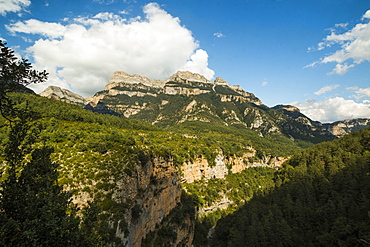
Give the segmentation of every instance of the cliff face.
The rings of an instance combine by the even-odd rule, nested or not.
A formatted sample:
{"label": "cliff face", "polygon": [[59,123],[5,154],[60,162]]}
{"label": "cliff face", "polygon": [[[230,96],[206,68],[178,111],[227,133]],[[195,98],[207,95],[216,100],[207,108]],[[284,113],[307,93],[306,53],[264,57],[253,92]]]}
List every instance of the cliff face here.
{"label": "cliff face", "polygon": [[269,167],[275,169],[280,167],[286,160],[286,158],[280,157],[274,157],[268,156],[261,159],[255,159],[255,149],[252,153],[246,153],[241,157],[234,156],[232,157],[226,157],[221,154],[217,155],[213,166],[209,161],[203,157],[199,157],[192,162],[184,162],[181,167],[182,177],[182,182],[191,183],[197,180],[203,179],[207,180],[213,178],[224,179],[227,174],[234,173],[238,173],[248,168],[253,167]]}
{"label": "cliff face", "polygon": [[[125,215],[128,226],[129,236],[126,235],[117,228],[117,235],[129,246],[141,246],[142,238],[146,236],[149,232],[154,230],[171,211],[180,202],[181,192],[180,180],[177,171],[172,162],[158,157],[138,169],[137,176],[126,178],[119,182],[118,191],[114,197],[121,198],[135,202],[133,207]],[[131,210],[136,210],[136,212],[141,212],[136,214]]]}
{"label": "cliff face", "polygon": [[[121,167],[119,172],[112,176],[109,170],[104,171],[107,175],[102,179],[107,181],[106,186],[100,192],[96,192],[99,184],[101,184],[102,180],[97,180],[93,181],[89,191],[96,191],[91,193],[81,191],[74,196],[74,202],[81,207],[86,206],[89,201],[103,200],[103,211],[98,212],[98,218],[103,216],[108,224],[103,227],[110,228],[115,236],[119,238],[121,243],[126,246],[141,246],[144,239],[152,232],[164,225],[171,225],[172,232],[175,237],[171,240],[174,245],[180,243],[187,243],[182,246],[190,246],[193,238],[194,230],[194,220],[189,213],[180,211],[180,216],[181,224],[175,224],[170,216],[181,207],[181,200],[182,192],[179,173],[171,159],[157,156],[132,166],[129,170],[121,168],[126,166],[121,164],[115,165],[115,169]],[[88,184],[81,180],[79,187],[84,187]],[[112,211],[112,206],[108,205],[120,205]],[[114,188],[110,191],[107,186]],[[107,160],[111,159],[107,156]]]}

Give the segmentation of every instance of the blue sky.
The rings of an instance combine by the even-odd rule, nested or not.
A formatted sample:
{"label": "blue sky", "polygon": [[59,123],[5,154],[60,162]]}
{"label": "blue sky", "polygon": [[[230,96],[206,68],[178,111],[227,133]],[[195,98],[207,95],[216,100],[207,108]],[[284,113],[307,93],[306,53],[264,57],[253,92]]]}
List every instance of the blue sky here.
{"label": "blue sky", "polygon": [[50,84],[69,89],[86,97],[103,89],[114,70],[121,70],[131,74],[136,73],[154,79],[165,79],[178,70],[188,70],[202,74],[210,79],[220,76],[232,85],[241,85],[245,91],[253,93],[269,106],[280,104],[293,104],[314,120],[325,122],[361,117],[370,118],[370,13],[370,0],[248,0],[215,1],[203,0],[164,0],[160,1],[120,0],[0,0],[0,37],[21,56],[29,58],[36,69],[47,69],[50,74],[48,83],[33,87],[38,93]]}

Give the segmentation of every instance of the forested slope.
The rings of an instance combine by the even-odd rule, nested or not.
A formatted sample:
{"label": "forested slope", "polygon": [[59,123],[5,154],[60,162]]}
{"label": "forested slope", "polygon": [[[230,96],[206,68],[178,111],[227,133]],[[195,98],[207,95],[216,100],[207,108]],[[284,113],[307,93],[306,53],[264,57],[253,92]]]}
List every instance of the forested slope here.
{"label": "forested slope", "polygon": [[268,193],[254,197],[239,210],[219,221],[217,225],[211,246],[370,246],[370,127],[332,142],[323,143],[297,153],[275,174],[275,188]]}
{"label": "forested slope", "polygon": [[[28,113],[31,118],[23,125],[27,128],[26,141],[30,143],[27,147],[21,145],[16,148],[31,152],[45,147],[49,148],[50,163],[57,172],[58,186],[69,191],[74,203],[81,208],[87,206],[86,210],[80,210],[90,215],[89,210],[93,210],[94,216],[82,215],[81,222],[89,221],[89,236],[97,236],[99,243],[121,243],[127,240],[129,244],[141,242],[140,237],[145,238],[145,232],[136,234],[136,230],[152,211],[148,205],[157,205],[160,212],[169,201],[163,199],[160,204],[152,201],[162,197],[165,190],[161,189],[167,181],[172,181],[174,190],[179,194],[180,165],[186,161],[190,162],[201,156],[206,158],[212,167],[216,154],[222,152],[228,156],[237,156],[250,151],[250,145],[257,149],[257,160],[264,155],[284,155],[292,153],[297,146],[286,138],[280,141],[260,138],[255,132],[241,132],[236,128],[221,128],[207,124],[194,124],[175,129],[163,129],[135,120],[93,113],[74,105],[34,95],[19,93],[8,93],[15,110]],[[180,204],[173,209],[177,216],[166,218],[163,226],[171,230],[171,236],[176,236],[176,223],[180,222],[182,227],[190,205],[184,205],[178,198],[164,193]],[[10,127],[5,119],[0,118],[0,134],[2,147],[7,146],[11,139],[9,135]],[[0,180],[1,186],[7,183],[9,167],[2,155],[0,170],[2,174]],[[186,232],[190,236],[182,235],[184,239],[189,238],[191,243],[192,227],[195,221],[189,219]],[[22,173],[23,166],[28,166],[28,153],[17,167],[18,173]],[[144,174],[151,169],[159,172],[144,179]],[[14,227],[15,233],[7,235],[5,242],[17,235],[17,227]],[[161,235],[153,239],[165,242],[165,237]],[[204,187],[207,194],[215,192]],[[167,243],[173,243],[177,239],[170,238]],[[124,188],[130,189],[131,193],[124,193]],[[0,153],[4,155],[7,151],[2,148]],[[206,199],[209,204],[216,198]],[[171,174],[166,174],[170,168]]]}

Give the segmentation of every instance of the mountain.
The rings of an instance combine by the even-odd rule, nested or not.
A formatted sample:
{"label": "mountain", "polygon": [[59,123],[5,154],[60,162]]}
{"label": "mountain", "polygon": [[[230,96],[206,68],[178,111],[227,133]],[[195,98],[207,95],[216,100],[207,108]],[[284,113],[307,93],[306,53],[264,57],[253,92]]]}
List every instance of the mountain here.
{"label": "mountain", "polygon": [[110,81],[103,91],[97,93],[87,99],[89,103],[87,108],[98,112],[105,113],[107,109],[128,118],[144,121],[163,127],[186,125],[196,122],[202,122],[225,126],[232,126],[242,129],[248,129],[256,131],[261,136],[279,136],[283,135],[293,140],[297,139],[314,143],[334,139],[331,133],[314,125],[306,116],[294,118],[284,112],[265,106],[254,94],[246,92],[239,86],[232,86],[220,77],[213,82],[198,74],[179,71],[166,80],[161,81],[153,80],[137,75],[132,75],[122,72],[115,72]]}
{"label": "mountain", "polygon": [[239,86],[232,86],[227,82],[219,77],[211,81],[200,75],[189,72],[179,71],[164,81],[153,80],[137,75],[131,75],[117,70],[110,79],[104,90],[85,99],[67,90],[51,87],[45,90],[41,95],[81,105],[85,104],[84,108],[95,112],[119,116],[144,121],[162,127],[185,125],[196,122],[211,123],[224,126],[232,126],[243,129],[250,129],[255,131],[261,136],[277,136],[282,135],[293,140],[314,143],[331,140],[369,125],[368,119],[345,120],[330,124],[324,124],[312,120],[300,112],[297,107],[286,105],[278,105],[271,108],[266,106],[254,94],[246,92]]}
{"label": "mountain", "polygon": [[44,91],[40,93],[41,96],[49,98],[55,99],[69,103],[74,104],[81,106],[85,106],[86,104],[86,100],[81,96],[70,91],[69,90],[54,86],[48,86]]}
{"label": "mountain", "polygon": [[334,135],[340,137],[353,132],[367,127],[370,126],[370,119],[347,119],[349,120],[337,121],[333,123],[323,124],[321,128],[325,129],[330,132]]}

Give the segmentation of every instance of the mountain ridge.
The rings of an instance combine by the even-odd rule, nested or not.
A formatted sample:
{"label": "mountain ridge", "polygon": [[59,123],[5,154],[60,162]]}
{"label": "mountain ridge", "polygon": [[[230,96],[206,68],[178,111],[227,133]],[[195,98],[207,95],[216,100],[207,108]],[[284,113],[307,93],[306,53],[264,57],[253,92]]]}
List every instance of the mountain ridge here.
{"label": "mountain ridge", "polygon": [[54,88],[46,90],[39,95],[51,97],[80,105],[89,110],[95,112],[122,116],[152,123],[152,124],[167,127],[193,121],[212,122],[228,126],[237,126],[257,131],[262,136],[277,134],[282,134],[293,140],[303,140],[315,143],[337,138],[370,125],[370,119],[354,119],[339,121],[332,123],[322,123],[312,120],[300,112],[297,107],[288,105],[278,105],[271,108],[265,105],[254,94],[246,92],[239,86],[233,86],[218,76],[213,82],[201,75],[185,71],[179,71],[165,80],[153,80],[136,74],[132,75],[116,70],[103,90],[85,99],[67,90]]}

